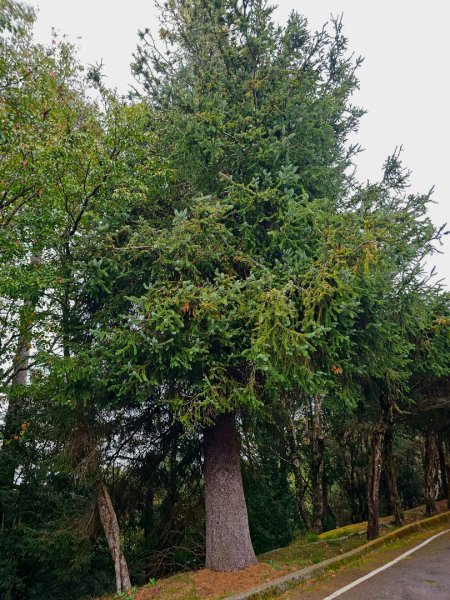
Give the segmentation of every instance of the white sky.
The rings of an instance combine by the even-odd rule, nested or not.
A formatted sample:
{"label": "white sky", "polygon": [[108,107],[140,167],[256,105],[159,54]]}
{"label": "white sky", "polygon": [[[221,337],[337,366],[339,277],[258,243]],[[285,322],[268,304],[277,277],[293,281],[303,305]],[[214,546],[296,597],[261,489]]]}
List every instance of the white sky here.
{"label": "white sky", "polygon": [[[412,1],[404,0],[380,0],[373,2],[358,0],[278,0],[277,19],[282,22],[293,9],[305,15],[314,29],[320,28],[330,15],[344,13],[344,25],[350,49],[366,58],[359,73],[361,89],[354,97],[354,103],[366,109],[369,113],[363,118],[357,140],[366,149],[358,161],[360,179],[376,179],[387,155],[400,145],[404,147],[404,164],[413,171],[411,191],[426,192],[434,185],[436,205],[432,206],[432,218],[437,223],[450,222],[450,170],[448,146],[450,138],[448,63],[450,39],[447,29],[450,16],[450,4],[445,0]],[[151,0],[29,0],[39,11],[35,37],[44,43],[50,40],[52,26],[79,44],[81,62],[93,64],[103,60],[108,84],[124,92],[132,81],[129,65],[138,40],[136,31],[149,27],[156,32],[158,28],[157,13]],[[450,285],[450,235],[445,238],[444,254],[435,256],[430,260]]]}

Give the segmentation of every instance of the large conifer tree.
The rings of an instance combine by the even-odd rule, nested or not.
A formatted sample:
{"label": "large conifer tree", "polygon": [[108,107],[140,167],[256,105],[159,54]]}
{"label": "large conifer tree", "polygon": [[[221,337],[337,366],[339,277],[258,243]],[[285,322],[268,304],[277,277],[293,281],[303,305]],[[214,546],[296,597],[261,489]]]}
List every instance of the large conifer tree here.
{"label": "large conifer tree", "polygon": [[[354,71],[360,62],[348,58],[339,20],[331,32],[309,33],[306,21],[294,13],[284,29],[273,24],[272,9],[263,1],[196,0],[189,2],[175,0],[163,5],[161,37],[166,46],[164,53],[154,44],[149,32],[144,32],[134,67],[148,93],[151,114],[159,131],[159,148],[176,167],[180,188],[185,195],[184,211],[177,216],[172,229],[154,237],[151,285],[147,297],[137,301],[138,318],[152,344],[146,349],[149,378],[165,387],[166,399],[175,404],[180,418],[205,425],[205,471],[207,566],[224,571],[244,567],[255,561],[249,537],[239,464],[239,448],[235,419],[240,410],[257,407],[272,385],[272,393],[311,381],[307,358],[312,339],[324,325],[318,322],[302,327],[302,309],[298,304],[299,279],[313,268],[321,245],[315,215],[323,222],[341,203],[352,182],[345,173],[357,148],[347,147],[348,134],[355,129],[361,112],[348,101],[357,84]],[[347,283],[341,287],[342,299],[351,287]],[[133,319],[132,331],[140,326]]]}

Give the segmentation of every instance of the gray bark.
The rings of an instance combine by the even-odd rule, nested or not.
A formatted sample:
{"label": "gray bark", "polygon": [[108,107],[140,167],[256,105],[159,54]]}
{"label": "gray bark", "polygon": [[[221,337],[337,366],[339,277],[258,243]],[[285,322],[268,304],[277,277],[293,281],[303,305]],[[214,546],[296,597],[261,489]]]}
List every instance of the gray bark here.
{"label": "gray bark", "polygon": [[437,479],[437,465],[438,453],[435,432],[430,428],[426,431],[425,444],[424,474],[425,480],[425,496],[426,516],[434,516],[437,512],[437,508],[436,504],[438,483]]}
{"label": "gray bark", "polygon": [[370,459],[368,472],[367,485],[368,521],[367,530],[367,540],[373,540],[379,536],[379,492],[382,464],[382,455],[383,441],[386,425],[382,419],[379,424],[372,433],[370,437]]}
{"label": "gray bark", "polygon": [[292,456],[292,468],[294,476],[296,495],[297,505],[299,514],[303,522],[305,528],[308,529],[309,525],[309,519],[304,505],[305,485],[301,470],[297,432],[294,420],[288,410],[287,408],[288,430],[289,443]]}
{"label": "gray bark", "polygon": [[448,480],[446,464],[445,447],[445,439],[443,436],[439,436],[437,440],[437,444],[439,460],[440,480],[441,485],[440,488],[440,499],[447,499],[449,494],[448,485],[449,484]]}
{"label": "gray bark", "polygon": [[115,572],[117,593],[128,591],[131,587],[131,583],[127,564],[121,548],[120,539],[120,532],[117,517],[108,491],[102,480],[98,479],[95,485],[97,507],[102,525],[108,544],[114,565]]}
{"label": "gray bark", "polygon": [[394,517],[394,523],[398,526],[404,523],[404,514],[399,495],[397,485],[393,449],[393,430],[392,425],[389,425],[386,431],[384,442],[384,462],[386,475],[388,483],[389,495],[389,503],[391,511]]}
{"label": "gray bark", "polygon": [[256,563],[256,559],[250,537],[247,511],[243,488],[240,461],[240,448],[234,413],[227,413],[218,416],[213,425],[206,428],[204,434],[205,501],[206,523],[206,567],[216,571],[231,571],[245,568]]}
{"label": "gray bark", "polygon": [[324,433],[322,415],[322,397],[317,394],[314,398],[312,410],[312,419],[313,425],[311,429],[311,457],[312,461],[311,468],[312,504],[312,528],[316,533],[320,533],[323,527],[324,505],[324,492],[323,488],[324,470]]}
{"label": "gray bark", "polygon": [[447,482],[447,509],[450,510],[450,440],[447,436],[444,442],[444,452],[445,466]]}
{"label": "gray bark", "polygon": [[[11,392],[14,392],[14,388],[21,386],[26,386],[28,382],[29,360],[36,301],[26,299],[20,310],[19,319],[19,326],[16,352],[12,362]],[[21,417],[20,410],[21,407],[15,394],[11,393],[8,399],[8,406],[5,417],[5,422],[3,435],[6,440],[10,440],[15,435],[20,434]],[[16,467],[12,445],[2,445],[2,484],[11,488],[14,484],[14,478]],[[41,255],[31,257],[31,264],[38,263],[41,259]],[[0,512],[3,518],[2,508],[0,506]]]}

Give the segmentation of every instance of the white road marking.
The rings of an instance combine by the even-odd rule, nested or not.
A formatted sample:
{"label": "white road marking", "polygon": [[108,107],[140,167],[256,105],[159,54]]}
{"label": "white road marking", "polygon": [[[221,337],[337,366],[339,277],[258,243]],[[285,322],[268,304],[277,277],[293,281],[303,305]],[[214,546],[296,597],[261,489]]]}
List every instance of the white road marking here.
{"label": "white road marking", "polygon": [[323,599],[324,600],[333,600],[347,591],[387,569],[418,550],[442,535],[446,533],[450,532],[450,529],[444,530],[427,539],[423,542],[381,567],[380,567],[373,571],[356,580]]}

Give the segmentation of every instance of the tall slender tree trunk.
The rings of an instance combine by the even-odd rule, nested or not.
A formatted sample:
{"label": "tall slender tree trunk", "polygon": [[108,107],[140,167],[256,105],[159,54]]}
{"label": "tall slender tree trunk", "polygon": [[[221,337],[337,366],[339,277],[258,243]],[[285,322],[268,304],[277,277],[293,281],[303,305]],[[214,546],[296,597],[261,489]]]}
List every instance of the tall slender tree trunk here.
{"label": "tall slender tree trunk", "polygon": [[[21,422],[20,413],[20,403],[18,398],[15,394],[15,389],[19,386],[25,386],[27,382],[30,344],[30,327],[28,323],[29,306],[25,305],[21,310],[17,350],[13,360],[13,369],[11,383],[11,392],[8,398],[8,407],[5,416],[3,431],[3,437],[8,443],[1,445],[0,454],[1,461],[0,466],[0,488],[8,492],[13,488],[15,481],[15,475],[18,464],[17,451],[17,444],[15,440],[15,436],[19,435]],[[4,502],[0,499],[0,527],[4,528],[7,515]]]}
{"label": "tall slender tree trunk", "polygon": [[394,517],[394,521],[395,525],[399,526],[404,523],[404,514],[399,495],[397,486],[397,482],[393,450],[393,428],[392,424],[389,424],[386,430],[384,441],[384,466],[388,484],[390,509]]}
{"label": "tall slender tree trunk", "polygon": [[336,526],[336,516],[331,507],[329,502],[328,489],[328,484],[326,475],[324,469],[323,486],[323,507],[324,505],[323,514],[323,522],[327,529],[334,529]]}
{"label": "tall slender tree trunk", "polygon": [[445,466],[447,482],[447,509],[450,510],[450,439],[447,435],[444,441],[444,452]]}
{"label": "tall slender tree trunk", "polygon": [[[13,436],[19,434],[20,430],[20,404],[15,394],[15,388],[27,385],[29,359],[31,326],[29,323],[29,306],[25,305],[22,310],[20,317],[20,323],[17,350],[13,360],[11,384],[11,392],[8,399],[8,407],[6,412],[3,436],[5,440],[12,442]],[[1,471],[2,479],[2,486],[10,488],[13,486],[16,467],[14,455],[15,446],[14,443],[9,443],[2,446],[2,467]]]}
{"label": "tall slender tree trunk", "polygon": [[355,482],[355,470],[352,456],[350,456],[350,463],[349,486],[349,492],[351,508],[351,515],[350,519],[352,523],[357,523],[357,509],[356,505]]}
{"label": "tall slender tree trunk", "polygon": [[425,442],[424,472],[425,484],[425,496],[426,516],[434,516],[437,512],[436,500],[437,496],[437,465],[438,455],[436,439],[436,433],[430,428],[426,431]]}
{"label": "tall slender tree trunk", "polygon": [[130,577],[127,564],[121,548],[120,539],[120,532],[117,518],[108,490],[103,482],[99,477],[95,485],[97,506],[100,518],[108,544],[114,565],[116,581],[116,588],[118,593],[128,591],[131,587]]}
{"label": "tall slender tree trunk", "polygon": [[323,481],[324,477],[324,433],[322,415],[322,396],[316,395],[313,400],[312,411],[312,418],[313,426],[311,430],[311,445],[312,455],[311,474],[312,496],[312,528],[314,532],[321,533],[323,527],[324,505]]}
{"label": "tall slender tree trunk", "polygon": [[149,539],[152,534],[154,526],[154,498],[155,494],[153,488],[151,488],[146,490],[145,495],[145,503],[141,521],[142,526],[145,539]]}
{"label": "tall slender tree trunk", "polygon": [[296,495],[297,507],[299,515],[302,521],[305,528],[308,529],[309,525],[309,521],[304,502],[305,490],[305,485],[302,474],[301,470],[300,461],[298,455],[294,455],[292,462],[292,469],[294,477]]}
{"label": "tall slender tree trunk", "polygon": [[17,353],[14,358],[13,365],[13,373],[11,382],[12,386],[18,386],[16,385],[26,386],[28,381],[28,373],[31,337],[31,324],[28,313],[29,313],[29,307],[25,306],[21,317],[21,321]]}
{"label": "tall slender tree trunk", "polygon": [[352,523],[357,523],[363,520],[362,516],[363,512],[361,506],[361,504],[358,500],[359,494],[357,493],[359,486],[360,488],[358,477],[356,464],[357,456],[357,450],[354,444],[350,443],[349,448],[348,480],[348,493],[351,512],[350,519]]}
{"label": "tall slender tree trunk", "polygon": [[288,432],[289,444],[292,457],[292,470],[294,477],[298,512],[305,528],[309,528],[309,519],[304,505],[305,485],[301,470],[300,455],[298,443],[298,439],[296,427],[293,419],[287,408],[288,414]]}
{"label": "tall slender tree trunk", "polygon": [[218,415],[213,425],[206,427],[204,433],[204,457],[206,536],[206,567],[216,571],[231,571],[245,568],[257,562],[250,537],[247,511],[243,488],[240,461],[240,447],[234,412]]}
{"label": "tall slender tree trunk", "polygon": [[440,481],[440,499],[448,499],[448,487],[449,483],[448,481],[446,465],[445,448],[445,440],[443,436],[439,436],[437,439],[437,445],[439,461]]}
{"label": "tall slender tree trunk", "polygon": [[[128,591],[131,587],[131,583],[127,564],[120,544],[120,531],[116,513],[111,500],[109,492],[102,479],[99,475],[94,483],[97,509],[114,565],[117,593]],[[63,355],[68,359],[71,355],[71,287],[73,283],[71,250],[70,249],[70,236],[67,236],[64,243],[61,264],[63,291],[61,301],[61,324]],[[94,450],[92,443],[97,444],[97,440],[88,436],[88,440],[84,450],[89,453]],[[99,448],[97,448],[98,453],[97,460],[92,464],[90,472],[85,475],[92,474],[92,470],[100,472]],[[93,427],[94,423],[88,419],[87,431]]]}
{"label": "tall slender tree trunk", "polygon": [[383,440],[386,426],[383,419],[382,419],[370,436],[370,456],[367,483],[367,499],[368,513],[367,540],[373,540],[379,536],[379,492],[382,464],[382,456]]}
{"label": "tall slender tree trunk", "polygon": [[[35,318],[35,310],[37,299],[30,297],[25,299],[19,315],[19,327],[17,341],[17,347],[12,366],[11,391],[8,400],[8,407],[5,416],[5,421],[3,435],[5,440],[12,440],[14,435],[20,434],[21,417],[20,412],[21,405],[14,393],[14,389],[18,386],[26,386],[28,382],[28,377],[30,350],[32,338],[32,330]],[[2,465],[1,474],[2,486],[10,488],[13,486],[15,472],[17,467],[14,455],[14,444],[2,445]],[[41,262],[41,253],[31,256],[31,265]],[[0,512],[3,516],[2,508],[0,506]]]}

